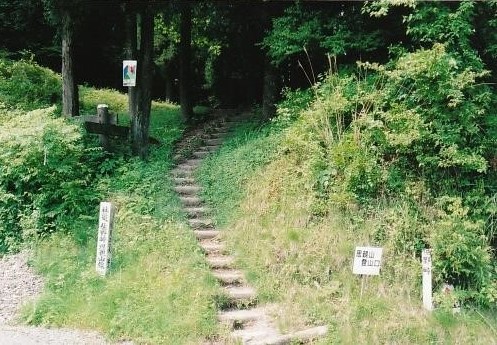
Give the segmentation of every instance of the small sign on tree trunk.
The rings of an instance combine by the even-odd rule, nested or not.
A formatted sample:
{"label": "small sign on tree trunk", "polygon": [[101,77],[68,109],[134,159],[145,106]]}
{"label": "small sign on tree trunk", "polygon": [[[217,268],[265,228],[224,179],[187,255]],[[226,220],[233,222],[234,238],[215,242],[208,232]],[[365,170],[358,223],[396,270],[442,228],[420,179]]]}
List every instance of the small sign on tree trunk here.
{"label": "small sign on tree trunk", "polygon": [[137,65],[137,61],[135,60],[124,60],[123,63],[123,86],[133,87],[136,86]]}
{"label": "small sign on tree trunk", "polygon": [[109,202],[101,202],[100,205],[99,226],[98,233],[97,245],[96,266],[96,271],[100,274],[104,276],[107,274],[110,265],[111,255],[110,253],[111,249],[111,239],[113,227],[113,223],[115,210],[113,205]]}

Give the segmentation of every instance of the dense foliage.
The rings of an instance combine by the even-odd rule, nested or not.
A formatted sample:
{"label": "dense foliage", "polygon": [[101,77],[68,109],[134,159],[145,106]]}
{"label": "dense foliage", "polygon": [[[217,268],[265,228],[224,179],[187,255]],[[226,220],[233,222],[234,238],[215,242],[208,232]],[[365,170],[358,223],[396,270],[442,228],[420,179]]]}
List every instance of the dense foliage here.
{"label": "dense foliage", "polygon": [[[476,32],[494,24],[478,22],[484,8],[493,4],[479,4],[472,2],[448,3],[416,3],[411,1],[385,2],[367,3],[362,12],[387,22],[396,16],[397,5],[406,5],[403,29],[408,38],[406,43],[397,42],[390,50],[390,60],[385,64],[358,62],[357,67],[344,73],[330,60],[328,75],[313,85],[314,99],[308,110],[303,111],[288,131],[284,152],[297,155],[299,160],[313,172],[314,214],[324,216],[335,206],[347,208],[356,205],[366,210],[379,203],[407,200],[411,216],[421,221],[411,227],[422,227],[403,232],[402,227],[391,233],[382,228],[373,236],[377,245],[395,241],[395,250],[400,253],[419,256],[422,248],[433,248],[437,282],[455,284],[459,300],[476,302],[489,306],[497,302],[497,287],[494,220],[495,216],[495,148],[497,131],[494,113],[495,99],[493,87],[487,81],[493,77],[480,56],[490,53],[477,43]],[[364,27],[348,25],[349,33],[336,29],[328,33],[321,19],[323,12],[312,12],[298,5],[285,11],[284,16],[273,21],[273,29],[263,42],[274,62],[278,63],[304,53],[311,57],[317,52],[343,56],[354,48],[350,35],[360,36]],[[327,39],[349,43],[338,49],[326,45]],[[311,68],[299,65],[310,81]],[[301,97],[292,93],[286,104]],[[279,112],[284,114],[287,106],[281,105]],[[490,36],[486,43],[492,47]]]}
{"label": "dense foliage", "polygon": [[95,162],[100,155],[98,150],[85,148],[80,128],[54,116],[54,107],[45,109],[34,110],[27,113],[19,112],[0,126],[0,139],[2,150],[0,157],[0,190],[2,194],[0,210],[1,223],[0,240],[0,251],[16,249],[21,239],[33,239],[40,235],[58,231],[70,231],[75,218],[86,215],[93,210],[100,196],[94,188]]}
{"label": "dense foliage", "polygon": [[26,60],[14,61],[0,57],[0,102],[7,106],[29,110],[33,110],[42,107],[47,107],[59,103],[61,98],[60,90],[61,88],[61,82],[60,77],[48,69],[42,68],[31,60]]}

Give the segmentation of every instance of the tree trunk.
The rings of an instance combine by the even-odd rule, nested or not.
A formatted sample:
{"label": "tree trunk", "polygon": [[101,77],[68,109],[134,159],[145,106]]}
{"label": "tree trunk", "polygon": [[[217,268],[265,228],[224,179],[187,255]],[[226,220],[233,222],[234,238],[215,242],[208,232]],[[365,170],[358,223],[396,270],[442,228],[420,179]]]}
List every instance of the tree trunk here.
{"label": "tree trunk", "polygon": [[174,101],[174,86],[173,65],[173,61],[169,61],[165,62],[165,93],[165,97],[167,101],[172,102]]}
{"label": "tree trunk", "polygon": [[61,32],[62,40],[62,112],[64,116],[79,116],[79,102],[78,89],[74,74],[74,63],[73,59],[74,55],[73,41],[74,25],[72,16],[68,10],[64,10],[62,14],[62,34]]}
{"label": "tree trunk", "polygon": [[[125,9],[126,41],[125,55],[126,59],[133,60],[137,60],[137,16],[136,12],[129,9],[129,7]],[[134,117],[137,111],[137,96],[136,87],[128,87],[128,108],[130,119]]]}
{"label": "tree trunk", "polygon": [[274,116],[276,112],[276,104],[278,97],[278,79],[276,67],[271,63],[266,56],[264,66],[263,89],[263,106],[262,110],[264,119],[268,119]]}
{"label": "tree trunk", "polygon": [[146,7],[142,13],[140,25],[140,48],[138,52],[138,61],[139,65],[137,69],[137,93],[136,98],[137,107],[136,112],[132,118],[131,132],[132,138],[132,148],[133,154],[138,155],[141,159],[146,159],[148,155],[149,130],[151,106],[151,92],[153,72],[153,35],[154,29],[153,14],[150,8]]}
{"label": "tree trunk", "polygon": [[191,4],[186,3],[181,6],[180,40],[180,99],[182,118],[187,122],[191,120],[193,113],[193,105],[191,89],[191,37],[192,15]]}

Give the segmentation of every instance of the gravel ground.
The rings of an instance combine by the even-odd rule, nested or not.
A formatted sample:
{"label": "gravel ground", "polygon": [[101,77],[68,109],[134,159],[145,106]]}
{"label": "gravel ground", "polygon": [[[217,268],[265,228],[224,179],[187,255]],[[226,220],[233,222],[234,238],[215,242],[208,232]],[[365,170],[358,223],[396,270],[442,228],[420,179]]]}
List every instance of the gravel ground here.
{"label": "gravel ground", "polygon": [[[41,293],[43,286],[43,280],[38,276],[34,272],[27,264],[29,256],[29,252],[23,252],[18,254],[6,256],[0,259],[0,345],[103,345],[109,344],[103,337],[94,332],[87,332],[65,329],[50,329],[38,327],[18,326],[15,325],[15,317],[21,306],[25,303],[35,298]],[[131,345],[132,343],[127,342],[119,344]]]}

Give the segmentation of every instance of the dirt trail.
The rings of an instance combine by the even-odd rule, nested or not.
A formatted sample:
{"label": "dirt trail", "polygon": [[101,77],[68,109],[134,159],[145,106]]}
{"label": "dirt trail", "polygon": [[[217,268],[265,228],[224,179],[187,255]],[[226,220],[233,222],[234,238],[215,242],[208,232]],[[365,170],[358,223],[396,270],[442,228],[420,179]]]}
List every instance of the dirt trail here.
{"label": "dirt trail", "polygon": [[[326,327],[316,327],[289,334],[281,334],[270,316],[270,306],[262,306],[257,303],[257,293],[254,288],[247,283],[243,272],[238,269],[235,264],[235,257],[228,252],[221,231],[216,228],[213,220],[209,218],[210,210],[200,198],[201,187],[195,182],[194,173],[207,155],[219,148],[230,128],[238,121],[236,117],[229,119],[222,119],[212,122],[201,131],[197,131],[195,135],[201,137],[202,144],[191,155],[188,159],[181,160],[171,172],[175,186],[175,190],[179,195],[185,211],[189,217],[188,221],[198,240],[200,246],[204,251],[213,276],[217,279],[222,287],[226,302],[223,309],[219,311],[218,316],[219,321],[225,324],[231,331],[231,337],[233,341],[240,341],[244,344],[288,344],[292,342],[304,343],[323,336],[327,331]],[[185,142],[192,142],[187,136]]]}
{"label": "dirt trail", "polygon": [[[43,288],[43,279],[35,273],[33,269],[28,265],[29,252],[25,251],[20,253],[6,256],[0,259],[0,345],[89,345],[105,345],[109,344],[99,333],[67,329],[53,329],[15,325],[15,317],[22,305],[38,297]],[[119,343],[129,345],[132,343]]]}

